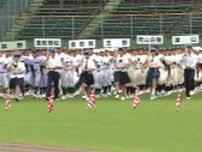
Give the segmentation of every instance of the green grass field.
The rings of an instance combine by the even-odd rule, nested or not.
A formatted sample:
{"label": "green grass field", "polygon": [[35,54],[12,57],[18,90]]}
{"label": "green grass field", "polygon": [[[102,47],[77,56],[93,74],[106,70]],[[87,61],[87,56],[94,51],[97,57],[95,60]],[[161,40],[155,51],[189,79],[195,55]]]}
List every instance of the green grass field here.
{"label": "green grass field", "polygon": [[66,101],[59,101],[55,103],[55,110],[51,113],[47,113],[47,102],[30,98],[25,98],[24,101],[18,103],[13,101],[11,111],[5,113],[3,100],[0,101],[0,142],[3,143],[10,142],[30,144],[36,144],[63,147],[86,149],[92,149],[117,152],[199,152],[202,148],[202,136],[201,132],[202,128],[202,93],[196,95],[190,100],[184,99],[184,102],[179,112],[175,112],[176,94],[171,96],[158,99],[153,102],[149,101],[148,95],[143,95],[141,105],[133,111],[131,111],[132,100],[127,102],[120,101],[113,98],[108,98],[98,99],[96,109],[92,110],[86,110],[86,102],[78,98]]}

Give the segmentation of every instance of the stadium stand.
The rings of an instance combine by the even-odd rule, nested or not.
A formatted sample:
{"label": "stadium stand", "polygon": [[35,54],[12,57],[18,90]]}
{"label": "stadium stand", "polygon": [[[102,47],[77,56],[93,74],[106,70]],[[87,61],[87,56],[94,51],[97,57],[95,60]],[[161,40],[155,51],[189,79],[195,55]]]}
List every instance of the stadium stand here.
{"label": "stadium stand", "polygon": [[[14,28],[10,30],[7,39],[13,38],[14,39],[32,39],[35,37],[42,37],[70,39],[85,38],[94,38],[98,39],[115,37],[119,38],[124,37],[135,39],[136,34],[157,34],[172,35],[172,33],[184,34],[185,33],[195,33],[202,32],[200,26],[202,21],[201,16],[192,16],[192,26],[190,29],[190,21],[189,16],[185,16],[175,15],[175,13],[188,13],[194,11],[201,11],[200,9],[201,3],[197,0],[178,0],[176,1],[166,0],[93,0],[31,0],[30,6],[25,13],[21,17],[24,19],[18,19]],[[34,15],[34,17],[22,17],[25,16]],[[168,15],[169,13],[174,15]],[[18,30],[15,30],[17,26]]]}
{"label": "stadium stand", "polygon": [[[7,37],[9,38],[6,40],[11,40],[15,39],[15,36],[12,34],[16,33],[17,35],[18,28],[13,28],[16,27],[20,25],[15,26],[17,25],[15,23],[19,22],[20,21],[16,19],[19,17],[23,17],[24,12],[27,11],[28,6],[30,6],[30,1],[37,1],[35,0],[8,0],[1,0],[1,2],[3,5],[3,6],[4,7],[0,8],[0,36],[1,40],[5,40],[2,38],[8,34],[10,34],[11,37]],[[4,5],[3,3],[3,1],[4,1]],[[20,23],[22,23],[21,21]]]}
{"label": "stadium stand", "polygon": [[[186,24],[183,24],[181,28],[181,30],[185,33],[191,33],[195,34],[202,33],[201,24],[202,26],[202,16],[192,16],[191,19],[191,24],[190,22],[186,22]],[[188,18],[187,20],[189,20]]]}
{"label": "stadium stand", "polygon": [[7,0],[1,0],[0,3],[0,9],[6,4]]}
{"label": "stadium stand", "polygon": [[[120,37],[134,38],[136,34],[169,34],[170,31],[175,24],[179,21],[181,17],[179,16],[169,16],[163,17],[160,15],[156,15],[158,16],[139,16],[135,17],[131,16],[120,16],[114,17],[114,16],[104,19],[103,23],[94,34],[94,38],[100,38],[103,34],[105,38],[116,37]],[[188,12],[192,9],[190,5],[176,5],[172,6],[168,5],[166,6],[162,5],[152,6],[133,6],[128,3],[128,1],[123,1],[117,8],[112,11],[112,14],[116,15],[121,14],[147,14],[168,13],[181,13]]]}
{"label": "stadium stand", "polygon": [[[133,35],[132,36],[137,34],[141,35],[142,34],[163,34],[161,33],[167,34],[170,29],[172,28],[173,24],[177,22],[179,18],[180,17],[174,16],[170,16],[172,17],[162,18],[162,19],[159,17],[127,17],[129,18],[121,17],[116,17],[105,19],[103,24],[104,30],[104,31],[103,35],[106,37],[123,37],[127,37],[132,38],[129,36]],[[98,37],[100,34],[98,33],[102,31],[97,31],[94,35]]]}
{"label": "stadium stand", "polygon": [[37,15],[90,15],[95,14],[101,11],[107,1],[108,0],[103,1],[95,0],[91,1],[87,0],[80,1],[72,0],[63,0],[63,3],[62,3],[58,0],[51,0],[53,1],[47,0],[44,4],[40,9],[38,9]]}
{"label": "stadium stand", "polygon": [[[61,19],[51,18],[45,19],[33,19],[29,21],[28,22],[27,24],[17,37],[21,38],[25,38],[42,37],[50,37],[48,38],[54,37],[71,39],[72,35],[80,33],[85,25],[87,25],[90,21],[90,19],[88,18],[78,18],[74,19],[68,18]],[[74,27],[72,27],[72,22],[74,22]]]}
{"label": "stadium stand", "polygon": [[134,14],[138,14],[142,13],[140,14],[156,13],[181,13],[189,11],[191,7],[190,5],[177,5],[170,7],[169,5],[167,6],[140,6],[136,7],[132,6],[122,6],[118,7],[115,9],[114,9],[113,13],[116,14],[129,14],[127,13]]}
{"label": "stadium stand", "polygon": [[[18,38],[25,38],[40,37],[44,37],[46,36],[51,38],[52,37],[56,37],[70,39],[81,32],[82,32],[83,28],[89,24],[92,19],[92,17],[82,17],[82,15],[95,15],[101,11],[102,11],[102,8],[107,1],[102,1],[104,2],[98,5],[100,6],[92,5],[90,6],[86,4],[90,1],[83,1],[82,6],[79,3],[78,6],[75,2],[77,1],[72,1],[68,3],[64,0],[63,4],[58,3],[58,1],[46,1],[44,5],[40,8],[38,10],[35,14],[38,15],[52,15],[50,16],[59,15],[76,15],[79,17],[75,18],[71,17],[67,18],[57,18],[53,17],[52,19],[51,17],[45,18],[38,18],[30,19],[27,23],[23,30],[21,31],[17,37]],[[93,5],[94,4],[98,4],[98,1],[94,1]],[[80,17],[78,16],[81,15]]]}

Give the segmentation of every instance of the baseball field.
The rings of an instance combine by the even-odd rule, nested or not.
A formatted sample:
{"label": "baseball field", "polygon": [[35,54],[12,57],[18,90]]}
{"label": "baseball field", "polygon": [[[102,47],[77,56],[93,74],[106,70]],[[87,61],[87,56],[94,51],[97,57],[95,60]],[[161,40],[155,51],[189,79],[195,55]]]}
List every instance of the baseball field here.
{"label": "baseball field", "polygon": [[126,101],[120,101],[111,97],[107,98],[97,99],[97,105],[95,109],[86,110],[87,102],[79,98],[71,99],[64,101],[56,101],[55,104],[54,111],[50,113],[47,113],[47,101],[40,99],[34,99],[30,97],[26,97],[23,101],[18,102],[12,101],[12,106],[9,112],[4,111],[4,100],[0,99],[0,148],[8,148],[7,144],[28,145],[32,147],[38,146],[38,145],[47,147],[68,149],[77,150],[89,151],[130,152],[192,152],[190,151],[199,152],[202,148],[202,94],[198,93],[190,100],[183,99],[183,103],[178,112],[175,112],[175,106],[177,95],[177,93],[167,97],[160,98],[154,101],[150,101],[147,94],[141,96],[141,103],[138,108],[132,111],[131,109],[133,99]]}

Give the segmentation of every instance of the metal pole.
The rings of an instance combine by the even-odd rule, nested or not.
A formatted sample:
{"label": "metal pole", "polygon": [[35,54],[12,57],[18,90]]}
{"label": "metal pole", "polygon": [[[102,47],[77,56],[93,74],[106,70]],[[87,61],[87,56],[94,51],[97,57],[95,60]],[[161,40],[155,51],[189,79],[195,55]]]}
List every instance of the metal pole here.
{"label": "metal pole", "polygon": [[163,30],[163,18],[161,13],[160,15],[160,34],[162,34]]}
{"label": "metal pole", "polygon": [[12,23],[13,26],[15,22],[15,17],[13,17],[15,16],[11,17]]}
{"label": "metal pole", "polygon": [[193,8],[194,3],[193,0],[191,0],[191,5]]}
{"label": "metal pole", "polygon": [[101,20],[101,37],[103,40],[104,36],[104,32],[103,34],[104,30],[103,17],[102,15]]}
{"label": "metal pole", "polygon": [[24,7],[25,5],[24,9],[26,9],[28,5],[28,0],[25,0]]}
{"label": "metal pole", "polygon": [[24,11],[23,10],[23,7],[24,3],[25,2],[21,3],[21,11],[20,12]]}
{"label": "metal pole", "polygon": [[192,15],[190,14],[189,18],[190,22],[189,20],[190,24],[190,34],[192,34]]}
{"label": "metal pole", "polygon": [[42,37],[45,38],[45,20],[43,15],[42,18]]}
{"label": "metal pole", "polygon": [[[9,6],[10,8],[9,2],[8,0],[7,7],[7,15],[10,16],[10,9]],[[10,17],[6,20],[8,21],[7,24],[8,22],[7,30],[10,26]]]}
{"label": "metal pole", "polygon": [[15,16],[17,13],[17,2],[16,1],[18,0],[14,0],[14,10]]}
{"label": "metal pole", "polygon": [[72,40],[73,40],[75,36],[74,27],[75,26],[74,23],[74,17],[72,17]]}
{"label": "metal pole", "polygon": [[133,38],[133,16],[130,16],[130,20],[131,32],[130,37],[132,41]]}
{"label": "metal pole", "polygon": [[[17,14],[16,11],[17,10],[16,5],[17,4],[16,0],[14,0],[13,7],[13,15],[17,15],[15,14]],[[12,25],[14,25],[15,21],[15,17],[13,16],[12,19]]]}
{"label": "metal pole", "polygon": [[[1,23],[1,28],[2,38],[5,31],[4,27],[5,23],[5,19],[1,19],[3,20]],[[3,16],[3,10],[1,10],[1,16]]]}
{"label": "metal pole", "polygon": [[25,9],[25,0],[23,0],[22,4],[23,8],[23,12]]}
{"label": "metal pole", "polygon": [[149,52],[151,49],[151,38],[149,38],[149,42],[148,47],[149,45]]}
{"label": "metal pole", "polygon": [[[3,35],[3,27],[2,29],[3,23],[3,19],[0,19],[1,20],[0,29],[1,29],[0,32],[1,32],[0,35],[0,41]],[[2,17],[2,10],[0,16]]]}

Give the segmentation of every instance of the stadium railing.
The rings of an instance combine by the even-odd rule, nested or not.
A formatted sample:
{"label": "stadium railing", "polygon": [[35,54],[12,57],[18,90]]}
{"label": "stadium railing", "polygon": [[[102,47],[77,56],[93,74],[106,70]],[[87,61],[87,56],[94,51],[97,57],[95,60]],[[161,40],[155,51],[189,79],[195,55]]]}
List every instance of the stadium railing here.
{"label": "stadium railing", "polygon": [[141,13],[145,14],[150,13],[180,13],[189,11],[191,8],[191,6],[189,5],[183,5],[171,6],[167,5],[169,6],[140,6],[136,7],[132,6],[124,6],[126,7],[121,6],[116,8],[113,13],[117,14],[118,13],[122,14],[124,13],[128,14],[129,13],[133,13],[133,14],[137,13]]}
{"label": "stadium railing", "polygon": [[46,2],[45,0],[44,6],[47,7],[51,8],[52,7],[54,8],[55,7],[65,8],[78,7],[76,8],[81,7],[79,8],[86,7],[104,7],[104,5],[109,1],[107,0],[62,0],[64,1],[56,0],[47,0]]}

